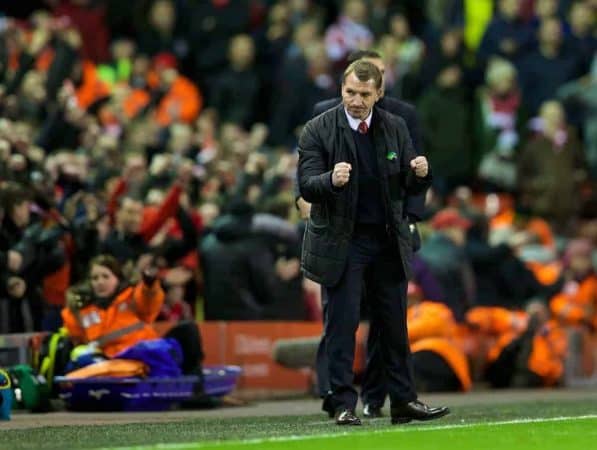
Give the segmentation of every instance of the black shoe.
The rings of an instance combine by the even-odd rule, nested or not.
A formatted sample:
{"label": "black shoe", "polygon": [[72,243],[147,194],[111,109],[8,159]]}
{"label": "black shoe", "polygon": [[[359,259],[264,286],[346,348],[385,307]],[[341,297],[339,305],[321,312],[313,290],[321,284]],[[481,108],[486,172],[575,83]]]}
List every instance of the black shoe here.
{"label": "black shoe", "polygon": [[363,411],[363,417],[371,419],[376,418],[383,417],[383,415],[380,407],[374,406],[370,404],[365,404]]}
{"label": "black shoe", "polygon": [[450,413],[449,407],[431,407],[417,400],[415,400],[404,404],[392,405],[391,410],[391,420],[392,424],[396,424],[407,423],[413,420],[425,421],[440,418]]}
{"label": "black shoe", "polygon": [[336,414],[336,425],[343,425],[358,426],[362,424],[360,419],[356,416],[352,410],[346,409],[347,410],[338,411]]}

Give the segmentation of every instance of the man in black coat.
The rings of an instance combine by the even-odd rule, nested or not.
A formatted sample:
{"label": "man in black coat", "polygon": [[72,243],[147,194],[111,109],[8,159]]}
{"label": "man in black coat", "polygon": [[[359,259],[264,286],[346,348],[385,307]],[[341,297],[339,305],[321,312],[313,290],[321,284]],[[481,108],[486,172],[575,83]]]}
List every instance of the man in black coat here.
{"label": "man in black coat", "polygon": [[[372,418],[379,417],[387,394],[386,384],[379,346],[379,328],[374,322],[370,328],[367,346],[367,365],[361,391],[361,395],[364,405],[364,416]],[[422,140],[420,124],[414,106],[406,102],[384,95],[384,87],[382,82],[381,98],[377,101],[376,106],[403,119],[411,137],[414,149],[417,154],[422,155]],[[425,194],[406,196],[404,209],[405,209],[413,242],[413,250],[417,251],[420,247],[420,237],[415,223],[423,218],[425,206]],[[328,399],[329,383],[327,375],[327,359],[325,353],[326,338],[324,333],[318,349],[316,367],[319,393],[324,400],[323,409],[332,415],[333,411]],[[349,55],[349,63],[360,59],[371,62],[380,70],[383,78],[385,71],[385,64],[379,53],[371,50],[357,50]],[[316,103],[313,112],[314,117],[340,104],[342,100],[341,98],[335,98]],[[322,295],[324,317],[327,309],[327,299]]]}
{"label": "man in black coat", "polygon": [[327,299],[327,310],[324,319],[332,406],[338,425],[360,425],[360,420],[354,413],[358,395],[352,384],[355,336],[360,317],[361,288],[366,287],[373,317],[379,325],[383,360],[391,402],[392,423],[404,423],[413,420],[430,420],[449,413],[448,408],[431,408],[418,400],[414,387],[406,324],[406,286],[410,271],[412,243],[403,201],[407,194],[423,193],[429,186],[431,179],[426,158],[415,154],[404,120],[374,106],[382,91],[382,76],[378,68],[370,62],[360,60],[351,64],[344,73],[342,87],[342,104],[318,116],[306,124],[299,140],[299,156],[298,179],[301,196],[313,205],[303,241],[302,267],[306,276],[322,285]]}
{"label": "man in black coat", "polygon": [[253,207],[247,203],[239,201],[230,203],[228,213],[221,216],[214,222],[212,232],[207,235],[200,244],[199,253],[204,274],[205,294],[205,320],[265,320],[266,307],[274,302],[279,288],[279,283],[275,270],[275,259],[265,238],[252,231]]}

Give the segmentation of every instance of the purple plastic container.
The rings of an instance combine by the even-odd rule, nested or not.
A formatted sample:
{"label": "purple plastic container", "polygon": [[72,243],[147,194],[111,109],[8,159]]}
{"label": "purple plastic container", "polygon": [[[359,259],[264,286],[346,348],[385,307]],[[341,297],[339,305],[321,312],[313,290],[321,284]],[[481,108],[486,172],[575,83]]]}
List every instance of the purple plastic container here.
{"label": "purple plastic container", "polygon": [[[189,398],[193,395],[193,389],[198,380],[198,376],[182,376],[174,378],[120,378],[108,377],[84,379],[67,379],[63,377],[56,377],[54,381],[58,384],[59,395],[65,402],[67,409],[75,411],[161,411],[170,409],[174,404]],[[204,389],[206,394],[213,396],[222,396],[232,391],[235,387],[242,370],[237,366],[209,366],[204,369]]]}
{"label": "purple plastic container", "polygon": [[222,365],[218,366],[207,366],[203,368],[204,382],[204,390],[207,395],[214,396],[223,396],[234,390],[242,371],[241,367],[232,365]]}

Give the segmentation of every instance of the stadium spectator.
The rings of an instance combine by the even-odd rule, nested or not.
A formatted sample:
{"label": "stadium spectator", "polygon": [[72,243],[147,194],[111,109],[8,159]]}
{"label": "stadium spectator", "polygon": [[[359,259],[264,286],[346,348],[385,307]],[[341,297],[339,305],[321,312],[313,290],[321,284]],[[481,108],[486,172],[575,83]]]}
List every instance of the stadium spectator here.
{"label": "stadium spectator", "polygon": [[256,320],[263,319],[265,306],[274,302],[278,281],[275,269],[275,259],[268,246],[262,238],[253,233],[251,224],[253,217],[253,207],[247,203],[237,202],[228,207],[228,214],[224,214],[212,224],[212,232],[202,240],[199,251],[203,268],[205,288],[205,319],[210,320]]}
{"label": "stadium spectator", "polygon": [[444,196],[459,185],[466,184],[475,174],[476,149],[472,144],[472,106],[465,81],[464,67],[461,57],[461,37],[459,32],[452,30],[442,36],[442,58],[434,69],[429,65],[423,65],[422,70],[431,70],[436,71],[431,85],[426,88],[417,104],[423,130],[426,152],[434,168],[434,189]]}
{"label": "stadium spectator", "polygon": [[516,153],[525,135],[525,128],[527,117],[517,80],[517,72],[513,64],[504,59],[492,59],[487,67],[485,85],[478,89],[476,93],[474,115],[475,144],[477,151],[474,166],[478,168],[479,177],[487,184],[486,188],[510,191],[514,190],[516,183]]}
{"label": "stadium spectator", "polygon": [[444,209],[433,216],[431,223],[434,231],[427,241],[423,243],[420,252],[420,256],[428,265],[432,273],[440,283],[444,296],[440,300],[449,307],[457,321],[462,321],[466,311],[473,302],[475,289],[473,272],[468,258],[464,250],[466,242],[466,231],[471,227],[471,221],[463,216],[455,209]]}
{"label": "stadium spectator", "polygon": [[478,50],[478,55],[482,62],[487,61],[493,56],[500,56],[516,63],[532,48],[533,42],[533,31],[531,27],[521,19],[520,15],[521,9],[521,0],[497,0],[498,12],[485,31],[484,35]]}
{"label": "stadium spectator", "polygon": [[567,126],[563,109],[560,103],[556,101],[547,101],[541,105],[539,120],[534,122],[536,134],[521,151],[518,163],[518,183],[521,205],[527,208],[534,214],[546,218],[552,222],[559,233],[571,226],[571,221],[578,212],[579,204],[569,200],[575,197],[581,182],[587,177],[587,170],[583,151],[574,131]]}
{"label": "stadium spectator", "polygon": [[255,45],[253,39],[248,35],[237,35],[231,39],[228,51],[229,66],[218,78],[212,88],[212,96],[210,105],[219,111],[221,122],[232,122],[246,127],[255,122],[256,112],[259,104],[258,97],[261,91],[260,80],[255,65]]}
{"label": "stadium spectator", "polygon": [[332,25],[326,30],[325,41],[327,52],[330,59],[340,67],[344,67],[349,53],[352,51],[365,48],[370,47],[373,42],[373,34],[367,25],[368,19],[368,11],[366,2],[362,0],[344,0],[342,6],[342,11],[338,18],[337,22]]}
{"label": "stadium spectator", "polygon": [[577,52],[567,52],[564,43],[564,39],[561,21],[556,18],[546,18],[541,23],[537,32],[538,48],[528,54],[520,60],[519,73],[523,97],[530,114],[536,114],[543,102],[553,97],[554,93],[560,85],[579,77],[582,69]]}

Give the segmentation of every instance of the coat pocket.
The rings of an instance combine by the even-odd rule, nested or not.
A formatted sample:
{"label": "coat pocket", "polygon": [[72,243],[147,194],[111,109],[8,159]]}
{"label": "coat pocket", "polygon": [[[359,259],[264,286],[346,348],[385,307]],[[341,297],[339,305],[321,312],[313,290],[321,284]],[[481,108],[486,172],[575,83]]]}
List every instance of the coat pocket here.
{"label": "coat pocket", "polygon": [[330,222],[328,210],[327,206],[325,204],[317,203],[313,203],[311,209],[309,220],[308,224],[310,229],[314,232],[318,234],[322,234],[326,229],[329,225]]}

